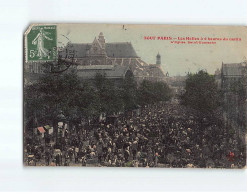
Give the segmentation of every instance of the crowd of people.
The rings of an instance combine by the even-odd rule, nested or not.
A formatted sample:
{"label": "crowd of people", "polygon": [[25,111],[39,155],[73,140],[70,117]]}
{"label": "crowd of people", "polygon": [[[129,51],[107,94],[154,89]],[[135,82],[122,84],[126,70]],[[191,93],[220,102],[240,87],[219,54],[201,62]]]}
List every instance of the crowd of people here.
{"label": "crowd of people", "polygon": [[40,136],[26,135],[24,143],[24,159],[26,165],[61,166],[97,166],[120,167],[194,167],[204,168],[206,167],[217,168],[241,168],[245,166],[246,160],[246,150],[245,143],[238,137],[236,133],[231,133],[225,127],[221,119],[208,115],[203,115],[196,111],[180,105],[176,103],[165,103],[161,102],[153,105],[148,105],[141,108],[140,114],[127,114],[118,117],[113,121],[109,122],[101,121],[100,123],[87,125],[71,125],[56,136],[45,133],[44,137]]}

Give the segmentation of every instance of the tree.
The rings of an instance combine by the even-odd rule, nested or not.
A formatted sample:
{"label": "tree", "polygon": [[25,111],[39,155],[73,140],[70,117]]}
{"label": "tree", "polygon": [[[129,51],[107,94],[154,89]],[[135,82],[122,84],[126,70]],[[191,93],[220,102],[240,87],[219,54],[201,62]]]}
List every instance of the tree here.
{"label": "tree", "polygon": [[122,90],[122,98],[121,96],[124,106],[124,110],[127,111],[132,110],[137,108],[137,84],[135,80],[132,72],[130,71],[128,72],[127,72],[125,77],[123,81]]}
{"label": "tree", "polygon": [[214,111],[219,105],[219,98],[220,94],[217,87],[217,84],[213,75],[210,75],[205,71],[202,70],[195,74],[188,74],[188,78],[186,80],[185,93],[181,96],[182,104],[189,106],[193,108],[202,112],[206,112],[206,113]]}
{"label": "tree", "polygon": [[94,79],[94,85],[96,89],[96,93],[98,98],[98,108],[100,113],[105,113],[108,115],[110,115],[114,113],[114,112],[118,112],[122,110],[123,110],[122,92],[121,89],[117,88],[112,80],[106,78],[104,74],[96,74],[95,78]]}
{"label": "tree", "polygon": [[172,95],[172,91],[166,83],[162,82],[154,82],[153,85],[154,91],[153,91],[155,98],[155,102],[163,101],[167,101],[171,99]]}
{"label": "tree", "polygon": [[143,105],[152,104],[156,102],[163,101],[168,101],[172,96],[172,91],[166,83],[162,82],[153,82],[146,80],[144,80],[140,85],[140,86],[138,90],[138,101],[140,105]]}
{"label": "tree", "polygon": [[152,82],[151,82],[147,80],[143,80],[139,87],[138,92],[138,100],[139,104],[143,106],[144,105],[150,104],[154,103],[154,99],[153,88]]}
{"label": "tree", "polygon": [[26,124],[30,127],[34,125],[45,125],[45,123],[51,123],[57,115],[58,111],[62,110],[65,115],[69,121],[75,121],[83,117],[87,117],[90,115],[94,115],[97,109],[97,104],[95,104],[98,98],[93,88],[80,81],[78,77],[75,73],[66,73],[61,74],[45,74],[36,82],[31,85],[25,86],[24,91],[24,96],[25,116]]}

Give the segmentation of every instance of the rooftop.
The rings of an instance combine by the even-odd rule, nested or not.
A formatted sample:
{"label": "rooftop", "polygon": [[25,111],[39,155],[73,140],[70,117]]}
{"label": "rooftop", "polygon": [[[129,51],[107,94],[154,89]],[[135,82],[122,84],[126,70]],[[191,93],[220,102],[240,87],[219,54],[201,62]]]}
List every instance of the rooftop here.
{"label": "rooftop", "polygon": [[[97,68],[93,66],[87,66],[87,68],[78,68],[78,73],[77,71],[78,76],[84,79],[93,79],[98,73],[101,74],[105,74],[106,78],[124,78],[127,71],[130,70],[129,67],[130,66],[111,66],[107,65],[109,66],[108,70],[106,67],[105,69],[105,65],[96,65],[101,67],[103,68]],[[92,67],[91,69],[89,68]]]}
{"label": "rooftop", "polygon": [[223,76],[243,76],[244,74],[244,66],[240,63],[233,63],[229,64],[222,64],[222,72]]}
{"label": "rooftop", "polygon": [[[136,53],[131,43],[127,42],[121,42],[117,43],[106,43],[105,46],[106,52],[108,57],[117,58],[139,58]],[[59,52],[59,54],[62,58],[66,58],[70,53],[74,53],[74,58],[82,58],[86,56],[86,51],[90,49],[92,46],[92,44],[90,43],[69,43],[63,50]]]}

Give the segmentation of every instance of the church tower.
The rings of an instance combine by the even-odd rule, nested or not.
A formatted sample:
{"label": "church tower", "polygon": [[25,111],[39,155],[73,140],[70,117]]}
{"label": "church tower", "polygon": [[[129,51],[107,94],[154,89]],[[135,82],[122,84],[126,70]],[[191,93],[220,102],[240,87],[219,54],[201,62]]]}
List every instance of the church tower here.
{"label": "church tower", "polygon": [[100,32],[98,39],[98,40],[101,45],[104,50],[105,48],[105,40],[104,36],[102,32]]}
{"label": "church tower", "polygon": [[157,65],[161,65],[161,57],[159,53],[158,53],[156,57],[156,63]]}

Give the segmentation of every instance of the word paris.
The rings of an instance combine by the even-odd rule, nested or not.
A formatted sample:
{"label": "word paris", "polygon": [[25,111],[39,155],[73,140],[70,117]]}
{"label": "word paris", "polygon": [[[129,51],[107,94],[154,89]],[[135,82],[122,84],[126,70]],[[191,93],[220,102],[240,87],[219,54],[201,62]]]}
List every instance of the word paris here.
{"label": "word paris", "polygon": [[187,40],[192,41],[190,40],[194,41],[199,40],[197,41],[201,40],[218,41],[241,41],[241,38],[228,38],[224,37],[220,38],[218,37],[214,38],[206,37],[179,37],[163,36],[144,36],[144,40]]}
{"label": "word paris", "polygon": [[128,167],[165,168],[222,168],[241,169],[246,167],[247,88],[247,36],[246,27],[236,26],[197,26],[94,24],[31,24],[24,35],[24,81],[23,162],[24,166]]}

